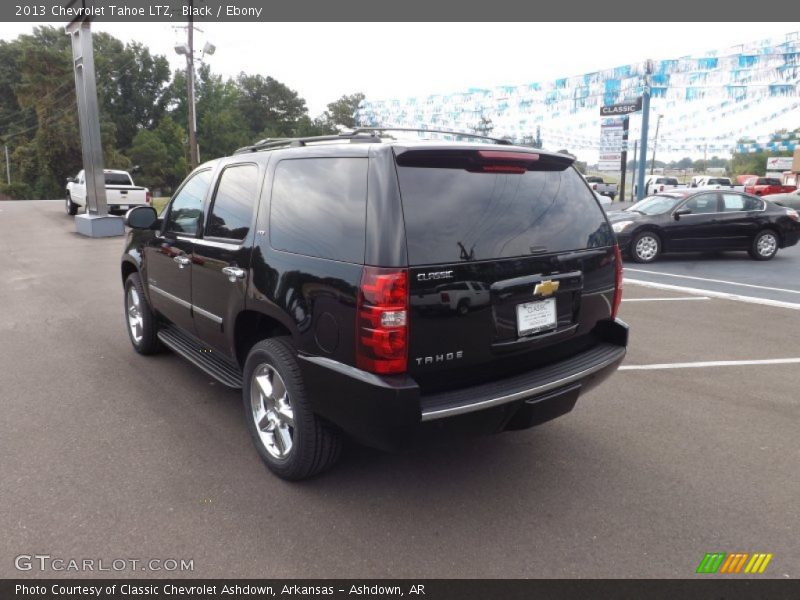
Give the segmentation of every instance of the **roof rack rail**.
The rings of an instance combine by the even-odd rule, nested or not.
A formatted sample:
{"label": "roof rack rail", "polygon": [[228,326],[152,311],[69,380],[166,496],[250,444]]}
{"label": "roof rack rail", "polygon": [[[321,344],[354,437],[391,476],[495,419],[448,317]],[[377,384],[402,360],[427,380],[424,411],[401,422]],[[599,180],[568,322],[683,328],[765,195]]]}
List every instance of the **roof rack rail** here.
{"label": "roof rack rail", "polygon": [[361,127],[342,135],[353,135],[372,132],[374,134],[378,132],[405,132],[428,133],[433,133],[463,137],[477,139],[487,140],[500,145],[513,145],[513,142],[507,139],[497,138],[476,134],[455,131],[420,128],[388,127],[377,127]]}
{"label": "roof rack rail", "polygon": [[443,130],[394,127],[361,127],[350,131],[332,135],[313,136],[305,137],[265,138],[252,145],[237,149],[233,154],[238,154],[283,148],[300,147],[313,143],[333,141],[368,142],[381,142],[380,132],[403,132],[432,133],[485,140],[502,145],[512,145],[511,140],[490,137],[481,135],[462,132]]}
{"label": "roof rack rail", "polygon": [[367,142],[380,142],[380,138],[374,135],[357,135],[349,133],[343,134],[289,138],[268,138],[261,140],[250,146],[247,146],[237,149],[234,154],[293,147],[300,147],[305,146],[311,143],[334,141]]}

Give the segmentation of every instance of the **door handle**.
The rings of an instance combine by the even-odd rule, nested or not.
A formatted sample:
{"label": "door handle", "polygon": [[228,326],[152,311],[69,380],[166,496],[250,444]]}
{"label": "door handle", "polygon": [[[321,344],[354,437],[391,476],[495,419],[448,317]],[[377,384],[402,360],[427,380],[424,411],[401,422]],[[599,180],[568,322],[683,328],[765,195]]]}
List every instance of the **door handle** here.
{"label": "door handle", "polygon": [[184,268],[191,263],[191,261],[188,257],[184,256],[177,256],[173,258],[173,260],[178,263],[179,268],[182,269]]}
{"label": "door handle", "polygon": [[225,274],[230,282],[235,283],[236,281],[244,278],[246,273],[244,269],[237,267],[233,267],[230,266],[222,268],[222,273]]}

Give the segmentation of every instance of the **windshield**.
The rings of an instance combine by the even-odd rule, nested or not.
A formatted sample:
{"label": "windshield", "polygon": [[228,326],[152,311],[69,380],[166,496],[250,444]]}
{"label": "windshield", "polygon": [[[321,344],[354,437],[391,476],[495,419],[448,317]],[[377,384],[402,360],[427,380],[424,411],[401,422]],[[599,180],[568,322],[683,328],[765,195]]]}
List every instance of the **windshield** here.
{"label": "windshield", "polygon": [[625,212],[636,212],[647,215],[656,215],[665,213],[669,211],[673,208],[682,200],[683,196],[673,196],[658,195],[648,197],[628,208]]}

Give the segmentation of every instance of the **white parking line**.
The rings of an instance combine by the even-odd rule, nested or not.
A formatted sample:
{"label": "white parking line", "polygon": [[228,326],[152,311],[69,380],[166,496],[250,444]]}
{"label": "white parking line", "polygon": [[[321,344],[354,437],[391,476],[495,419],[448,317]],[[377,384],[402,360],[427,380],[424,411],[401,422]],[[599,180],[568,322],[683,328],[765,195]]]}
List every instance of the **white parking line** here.
{"label": "white parking line", "polygon": [[625,278],[624,283],[657,289],[681,292],[714,298],[718,298],[769,306],[800,310],[800,303],[792,303],[768,299],[714,291],[703,289],[657,283],[641,280]]}
{"label": "white parking line", "polygon": [[681,278],[708,282],[719,283],[737,286],[788,293],[796,294],[800,294],[800,290],[787,289],[736,282],[692,276],[667,273],[649,270],[640,269],[625,267],[625,272],[629,271],[639,273],[652,274],[661,276]]}
{"label": "white parking line", "polygon": [[782,359],[750,360],[728,361],[713,361],[682,363],[667,363],[643,365],[621,365],[618,370],[656,370],[669,369],[692,368],[718,367],[731,366],[764,365],[787,364],[795,364],[800,363],[800,358],[786,358]]}
{"label": "white parking line", "polygon": [[676,297],[642,298],[633,298],[629,299],[623,298],[621,302],[649,302],[672,301],[689,301],[706,300],[710,300],[710,298],[706,296],[692,296],[688,297]]}

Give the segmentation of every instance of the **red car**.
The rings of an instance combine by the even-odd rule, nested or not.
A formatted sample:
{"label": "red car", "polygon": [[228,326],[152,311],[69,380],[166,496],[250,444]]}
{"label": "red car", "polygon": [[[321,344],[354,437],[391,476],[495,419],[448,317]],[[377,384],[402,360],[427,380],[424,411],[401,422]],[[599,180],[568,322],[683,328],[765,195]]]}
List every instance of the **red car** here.
{"label": "red car", "polygon": [[752,177],[745,182],[745,192],[759,196],[774,194],[778,194],[789,193],[796,190],[796,186],[783,185],[779,179],[768,177]]}

